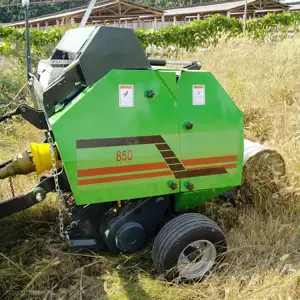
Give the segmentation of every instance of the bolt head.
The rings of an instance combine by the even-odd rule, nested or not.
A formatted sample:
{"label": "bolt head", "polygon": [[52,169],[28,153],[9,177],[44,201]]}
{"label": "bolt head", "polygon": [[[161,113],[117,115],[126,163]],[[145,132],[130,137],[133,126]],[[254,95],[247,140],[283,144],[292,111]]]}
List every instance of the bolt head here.
{"label": "bolt head", "polygon": [[194,191],[194,185],[192,183],[188,183],[186,186],[188,190],[192,191],[193,189]]}
{"label": "bolt head", "polygon": [[155,95],[154,91],[152,90],[148,91],[147,92],[147,97],[149,98],[153,98]]}
{"label": "bolt head", "polygon": [[36,200],[39,202],[43,200],[44,198],[42,193],[38,192],[36,195]]}
{"label": "bolt head", "polygon": [[177,188],[177,183],[173,182],[171,183],[169,184],[171,185],[169,185],[172,190],[176,190]]}
{"label": "bolt head", "polygon": [[186,125],[186,129],[190,130],[193,129],[193,124],[189,122],[187,122]]}

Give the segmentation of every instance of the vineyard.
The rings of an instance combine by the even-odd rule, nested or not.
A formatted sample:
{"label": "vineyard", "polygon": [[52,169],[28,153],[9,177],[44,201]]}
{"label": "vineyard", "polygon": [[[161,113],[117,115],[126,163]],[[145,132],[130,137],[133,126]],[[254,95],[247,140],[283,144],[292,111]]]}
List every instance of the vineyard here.
{"label": "vineyard", "polygon": [[[194,21],[182,27],[178,26],[171,26],[155,30],[143,29],[138,29],[137,33],[144,47],[151,45],[166,47],[171,45],[188,50],[194,49],[197,47],[206,47],[210,45],[215,45],[220,37],[226,34],[228,38],[237,37],[243,33],[243,23],[240,19],[230,18],[220,15],[215,15],[204,20]],[[247,33],[249,37],[262,40],[267,38],[272,39],[275,32],[275,39],[281,39],[286,37],[288,27],[294,32],[298,32],[300,28],[300,13],[296,12],[293,13],[269,14],[261,18],[257,18],[247,21]],[[62,27],[54,27],[44,31],[31,30],[30,34],[33,50],[40,51],[46,46],[57,43],[59,41],[66,29]],[[10,53],[12,44],[17,43],[24,42],[25,37],[25,33],[24,29],[15,29],[8,27],[0,27],[0,36],[4,41],[0,49],[0,53]]]}
{"label": "vineyard", "polygon": [[[108,300],[188,300],[245,300],[265,300],[300,299],[300,166],[300,78],[300,38],[297,34],[300,23],[300,13],[284,13],[247,21],[248,33],[243,35],[243,25],[241,21],[220,16],[215,16],[203,21],[196,21],[183,27],[171,27],[158,30],[138,30],[138,35],[145,48],[149,45],[178,47],[177,58],[185,60],[200,60],[205,70],[211,71],[243,112],[245,125],[245,137],[275,149],[284,157],[287,169],[287,177],[275,193],[263,194],[258,190],[252,202],[232,203],[213,201],[205,205],[205,213],[220,225],[228,237],[229,251],[226,257],[215,270],[201,281],[190,284],[166,281],[152,274],[151,255],[151,245],[137,254],[116,256],[96,251],[71,249],[59,239],[56,202],[52,197],[29,210],[0,221],[0,299],[59,300],[63,299]],[[25,60],[24,47],[24,30],[0,27],[0,33],[3,40],[0,59],[0,104],[6,103],[13,98],[26,81]],[[27,123],[18,119],[9,121],[0,127],[0,164],[28,147],[30,141],[44,142],[44,135]],[[45,31],[31,30],[33,66],[39,58],[47,56],[64,32],[65,28],[52,28]],[[13,179],[16,194],[27,192],[36,182],[36,176],[20,176]],[[9,181],[0,181],[0,200],[12,197]],[[287,28],[293,29],[296,35],[291,39],[285,39]],[[199,51],[198,47],[208,47],[207,51]],[[20,102],[16,102],[8,109],[13,109]],[[30,102],[29,97],[20,101]]]}

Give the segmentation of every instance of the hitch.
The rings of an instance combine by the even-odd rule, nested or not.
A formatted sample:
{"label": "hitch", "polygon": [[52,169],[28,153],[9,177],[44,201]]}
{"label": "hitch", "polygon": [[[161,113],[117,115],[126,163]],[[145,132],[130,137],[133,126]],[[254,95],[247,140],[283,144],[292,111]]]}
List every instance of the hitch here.
{"label": "hitch", "polygon": [[44,115],[43,111],[31,107],[25,104],[21,104],[14,110],[3,115],[0,115],[0,123],[4,121],[13,117],[14,116],[21,115],[24,119],[37,128],[41,130],[46,130],[48,129],[48,125]]}
{"label": "hitch", "polygon": [[[0,219],[22,211],[27,209],[43,201],[46,197],[47,193],[51,192],[55,192],[55,184],[53,175],[48,177],[42,177],[40,183],[28,193],[23,195],[19,195],[14,197],[7,200],[0,201]],[[60,170],[58,177],[59,182],[62,192],[71,192],[70,186],[68,181],[64,170]]]}
{"label": "hitch", "polygon": [[24,210],[40,202],[46,198],[47,193],[43,188],[37,187],[27,194],[23,195],[20,195],[7,200],[1,201],[0,202],[0,218],[3,218],[13,214]]}
{"label": "hitch", "polygon": [[[51,169],[52,166],[50,150],[50,145],[46,143],[42,144],[31,143],[30,147],[32,151],[25,151],[19,154],[14,158],[0,165],[0,179],[12,178],[10,176],[21,175],[26,175],[35,172],[38,174]],[[36,186],[33,190],[26,194],[17,196],[7,200],[0,201],[0,218],[2,218],[26,209],[44,200],[47,193],[55,191],[54,176],[42,177],[40,184]],[[70,191],[69,184],[64,172],[62,171],[59,176],[62,181],[61,185],[63,190]],[[55,147],[54,152],[56,158],[56,162],[59,168],[61,168],[61,162],[56,148]]]}

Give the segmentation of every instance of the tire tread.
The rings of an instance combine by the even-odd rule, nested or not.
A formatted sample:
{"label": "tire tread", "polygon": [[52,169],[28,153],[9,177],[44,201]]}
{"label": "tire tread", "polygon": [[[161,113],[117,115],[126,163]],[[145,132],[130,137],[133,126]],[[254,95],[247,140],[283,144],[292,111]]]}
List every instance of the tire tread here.
{"label": "tire tread", "polygon": [[[185,213],[173,219],[166,224],[164,226],[157,235],[153,245],[152,254],[152,259],[156,270],[160,273],[164,272],[164,268],[163,264],[166,257],[176,243],[178,241],[187,234],[200,229],[209,229],[217,231],[223,235],[225,240],[224,234],[219,226],[213,221],[207,217],[203,215],[196,213]],[[195,230],[191,230],[192,227]]]}

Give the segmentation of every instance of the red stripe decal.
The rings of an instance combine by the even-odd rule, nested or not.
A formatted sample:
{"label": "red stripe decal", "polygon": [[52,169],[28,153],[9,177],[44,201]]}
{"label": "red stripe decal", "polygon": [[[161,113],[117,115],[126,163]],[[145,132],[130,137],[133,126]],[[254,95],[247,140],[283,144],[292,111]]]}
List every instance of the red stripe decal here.
{"label": "red stripe decal", "polygon": [[226,169],[233,169],[237,167],[237,164],[231,164],[227,165],[223,165],[213,166],[197,167],[193,168],[188,168],[188,171],[198,170],[211,169],[225,168]]}
{"label": "red stripe decal", "polygon": [[85,185],[89,185],[93,184],[104,183],[120,181],[132,180],[139,179],[157,177],[164,176],[168,176],[172,175],[172,172],[170,171],[164,171],[160,172],[156,172],[141,174],[134,174],[119,176],[114,177],[98,178],[82,180],[78,180],[78,185],[82,186]]}
{"label": "red stripe decal", "polygon": [[182,161],[185,166],[190,166],[204,164],[221,163],[230,162],[234,162],[238,160],[238,156],[237,155],[234,155],[230,156],[214,157],[206,158],[188,159]]}
{"label": "red stripe decal", "polygon": [[78,177],[94,176],[111,174],[122,173],[133,172],[144,171],[153,170],[164,169],[168,168],[167,164],[165,162],[161,162],[159,163],[155,163],[141,164],[122,166],[107,167],[103,168],[88,169],[82,170],[78,170]]}

